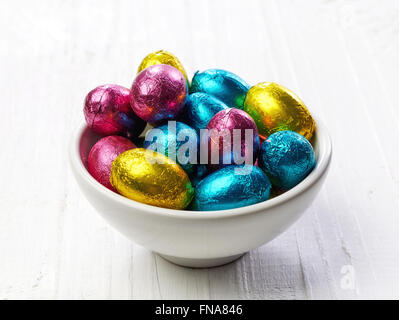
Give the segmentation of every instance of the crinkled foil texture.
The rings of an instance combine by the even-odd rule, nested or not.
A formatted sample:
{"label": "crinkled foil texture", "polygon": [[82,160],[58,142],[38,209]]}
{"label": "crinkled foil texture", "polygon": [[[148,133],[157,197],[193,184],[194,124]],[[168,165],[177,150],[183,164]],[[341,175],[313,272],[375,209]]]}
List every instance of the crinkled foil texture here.
{"label": "crinkled foil texture", "polygon": [[108,136],[99,140],[92,148],[88,156],[88,170],[91,175],[99,182],[106,187],[114,191],[116,190],[111,186],[110,181],[111,165],[115,158],[120,154],[128,150],[135,148],[136,146],[129,140],[120,136]]}
{"label": "crinkled foil texture", "polygon": [[166,64],[176,68],[177,69],[181,72],[188,82],[188,78],[185,70],[183,66],[176,56],[169,52],[162,50],[151,53],[144,58],[140,65],[138,69],[138,73],[150,66],[161,64]]}
{"label": "crinkled foil texture", "polygon": [[199,164],[195,167],[195,171],[190,180],[191,180],[192,186],[195,187],[201,182],[203,178],[205,178],[208,173],[209,173],[205,164]]}
{"label": "crinkled foil texture", "polygon": [[227,105],[215,97],[205,93],[200,92],[196,92],[189,95],[186,101],[184,108],[182,112],[179,116],[181,120],[196,130],[199,134],[201,129],[205,129],[209,122],[215,114],[222,110],[229,108]]}
{"label": "crinkled foil texture", "polygon": [[89,92],[85,99],[84,112],[85,118],[88,125],[92,130],[100,134],[107,135],[123,135],[129,138],[132,138],[137,136],[144,130],[146,123],[134,113],[130,105],[130,90],[118,85],[102,85]]}
{"label": "crinkled foil texture", "polygon": [[221,210],[230,209],[247,206],[267,200],[270,195],[271,184],[265,173],[259,168],[255,166],[248,166],[249,170],[247,174],[236,174],[235,169],[240,166],[227,166],[207,176],[196,186],[194,199],[189,209],[200,211]]}
{"label": "crinkled foil texture", "polygon": [[246,96],[244,104],[244,109],[254,120],[257,125],[259,133],[264,139],[273,133],[284,130],[289,130],[294,131],[302,135],[309,140],[311,139],[315,130],[315,122],[306,106],[295,94],[286,88],[275,83],[265,82],[251,87]]}
{"label": "crinkled foil texture", "polygon": [[287,190],[293,187],[303,180],[312,170],[315,165],[315,153],[310,143],[304,137],[297,133],[292,131],[280,131],[269,136],[262,144],[259,159],[259,165],[266,173],[269,177],[273,185],[283,190]]}
{"label": "crinkled foil texture", "polygon": [[154,123],[158,123],[163,120],[174,119],[183,107],[186,99],[188,89],[186,81],[182,73],[174,67],[167,65],[161,64],[151,66],[142,71],[136,78],[131,89],[131,105],[136,114],[141,118],[148,122]]}
{"label": "crinkled foil texture", "polygon": [[[221,111],[216,114],[207,125],[207,130],[215,130],[210,132],[210,137],[208,140],[208,168],[212,170],[218,169],[230,164],[241,164],[234,161],[252,153],[252,165],[255,161],[259,150],[259,139],[256,125],[251,117],[247,113],[242,110],[234,108],[230,108]],[[212,150],[219,150],[219,164],[213,164],[212,162]],[[245,138],[245,130],[252,130],[252,144],[248,144]],[[239,130],[241,137],[240,141],[235,141],[234,136],[234,130]],[[240,143],[240,148],[235,156],[234,144]]]}
{"label": "crinkled foil texture", "polygon": [[[195,173],[195,164],[189,162],[187,163],[182,163],[178,160],[180,160],[179,150],[181,146],[189,144],[190,148],[186,150],[185,157],[190,158],[188,151],[193,149],[198,150],[199,137],[197,133],[194,129],[182,122],[176,121],[176,127],[171,129],[174,130],[175,128],[175,134],[169,132],[169,124],[162,125],[150,130],[147,135],[151,136],[151,130],[157,130],[163,133],[157,136],[156,131],[152,140],[145,140],[143,146],[145,148],[149,148],[156,151],[160,152],[159,150],[155,150],[152,145],[154,144],[157,148],[160,144],[162,147],[162,153],[169,157],[169,149],[174,147],[175,151],[176,161],[190,177]],[[178,140],[179,135],[186,138],[183,140]]]}
{"label": "crinkled foil texture", "polygon": [[190,93],[199,92],[203,92],[214,96],[224,102],[227,106],[242,109],[245,96],[250,87],[245,81],[236,75],[228,71],[219,69],[210,69],[205,71],[196,73],[193,78],[190,89]]}
{"label": "crinkled foil texture", "polygon": [[133,200],[160,207],[175,209],[184,209],[191,202],[194,192],[194,190],[187,175],[181,167],[165,156],[156,152],[142,148],[136,148],[125,152],[119,155],[112,164],[110,181],[113,187],[122,195]]}

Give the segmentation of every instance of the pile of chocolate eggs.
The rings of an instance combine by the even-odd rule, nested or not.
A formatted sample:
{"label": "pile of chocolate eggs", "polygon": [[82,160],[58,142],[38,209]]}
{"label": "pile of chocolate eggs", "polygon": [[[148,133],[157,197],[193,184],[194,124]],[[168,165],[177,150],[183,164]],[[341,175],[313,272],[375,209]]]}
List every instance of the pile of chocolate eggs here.
{"label": "pile of chocolate eggs", "polygon": [[221,69],[212,69],[201,72],[196,72],[190,83],[185,70],[177,57],[167,51],[159,51],[150,54],[144,58],[138,69],[138,73],[130,89],[117,85],[102,85],[87,93],[84,105],[84,115],[89,128],[103,137],[94,145],[89,153],[87,167],[91,175],[104,186],[130,199],[158,207],[204,211],[232,209],[259,203],[292,188],[302,181],[315,167],[315,153],[310,142],[316,129],[314,120],[303,102],[292,92],[279,84],[266,82],[251,86],[235,74]]}

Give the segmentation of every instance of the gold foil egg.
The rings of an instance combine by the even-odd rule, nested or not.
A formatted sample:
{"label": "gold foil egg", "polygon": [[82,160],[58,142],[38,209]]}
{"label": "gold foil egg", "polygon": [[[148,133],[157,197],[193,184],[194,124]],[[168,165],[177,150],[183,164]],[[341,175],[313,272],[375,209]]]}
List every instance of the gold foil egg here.
{"label": "gold foil egg", "polygon": [[176,56],[166,51],[161,50],[149,54],[144,58],[140,65],[138,69],[138,73],[139,73],[146,68],[153,65],[162,64],[166,64],[174,67],[180,71],[188,82],[188,78],[185,70],[183,66]]}
{"label": "gold foil egg", "polygon": [[309,140],[312,138],[316,126],[313,118],[304,103],[290,90],[278,84],[270,82],[264,82],[251,87],[247,93],[244,102],[244,109],[254,120],[258,128],[259,134],[262,138],[266,138],[270,135],[278,131],[287,130],[295,131]]}
{"label": "gold foil egg", "polygon": [[165,208],[178,209],[183,209],[188,206],[192,199],[194,194],[194,190],[188,177],[184,170],[176,163],[167,157],[154,151],[141,148],[135,148],[122,153],[112,162],[110,181],[113,187],[122,195],[130,199],[147,204]]}

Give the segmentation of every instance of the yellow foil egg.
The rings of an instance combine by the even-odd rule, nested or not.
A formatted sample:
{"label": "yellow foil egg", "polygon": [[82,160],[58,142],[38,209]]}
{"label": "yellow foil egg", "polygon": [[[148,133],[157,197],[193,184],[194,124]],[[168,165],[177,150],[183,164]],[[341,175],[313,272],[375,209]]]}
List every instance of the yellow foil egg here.
{"label": "yellow foil egg", "polygon": [[175,209],[183,209],[188,206],[192,199],[194,194],[194,190],[188,177],[184,170],[177,164],[167,157],[154,151],[141,148],[135,148],[122,153],[112,162],[110,181],[113,187],[122,195],[130,199],[154,206]]}
{"label": "yellow foil egg", "polygon": [[304,103],[290,90],[278,84],[270,82],[264,82],[251,87],[247,93],[244,102],[244,109],[254,120],[257,126],[260,135],[265,138],[278,131],[287,130],[294,131],[302,135],[309,140],[312,138],[316,126],[313,118]]}
{"label": "yellow foil egg", "polygon": [[180,71],[186,79],[188,83],[188,78],[185,70],[183,66],[176,56],[166,51],[161,50],[153,53],[148,54],[143,60],[140,65],[138,69],[138,73],[150,66],[160,64],[166,64],[174,67]]}

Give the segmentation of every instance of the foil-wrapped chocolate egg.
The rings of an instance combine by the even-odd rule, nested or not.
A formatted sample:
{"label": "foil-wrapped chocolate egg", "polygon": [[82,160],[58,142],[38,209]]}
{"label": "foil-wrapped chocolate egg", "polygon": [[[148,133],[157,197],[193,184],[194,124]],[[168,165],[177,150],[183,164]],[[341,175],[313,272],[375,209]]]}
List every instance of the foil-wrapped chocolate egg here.
{"label": "foil-wrapped chocolate egg", "polygon": [[215,97],[211,95],[201,92],[196,92],[188,96],[184,107],[179,117],[182,121],[189,125],[196,130],[199,134],[201,129],[205,129],[209,122],[216,113],[220,111],[228,108],[228,106],[224,103]]}
{"label": "foil-wrapped chocolate egg", "polygon": [[129,138],[136,137],[141,134],[147,124],[133,112],[130,103],[130,90],[118,85],[109,84],[97,87],[88,93],[85,99],[84,108],[84,114],[88,127],[94,131],[102,135],[123,135]]}
{"label": "foil-wrapped chocolate egg", "polygon": [[259,156],[259,165],[265,172],[274,186],[283,190],[287,190],[293,187],[302,181],[312,170],[315,166],[315,154],[312,146],[306,138],[296,132],[290,131],[279,131],[269,136],[262,144]]}
{"label": "foil-wrapped chocolate egg", "polygon": [[217,69],[210,69],[202,72],[196,72],[192,80],[190,89],[190,93],[199,92],[207,93],[214,96],[226,104],[227,106],[242,109],[245,96],[250,87],[245,81],[238,76],[228,71]]}
{"label": "foil-wrapped chocolate egg", "polygon": [[99,140],[91,149],[88,156],[88,170],[91,175],[99,182],[106,187],[114,191],[116,191],[110,183],[111,164],[118,155],[128,150],[132,149],[136,147],[131,141],[123,137],[119,136],[108,136]]}
{"label": "foil-wrapped chocolate egg", "polygon": [[271,184],[267,176],[259,167],[249,165],[244,168],[244,166],[228,166],[214,172],[207,176],[196,186],[194,199],[190,207],[191,210],[200,211],[223,210],[237,208],[254,204],[268,200],[270,195]]}
{"label": "foil-wrapped chocolate egg", "polygon": [[208,170],[205,164],[199,164],[195,166],[195,170],[193,176],[191,177],[191,181],[192,185],[194,188],[198,185],[201,180],[205,178],[205,177],[208,173]]}
{"label": "foil-wrapped chocolate egg", "polygon": [[177,69],[181,72],[188,82],[188,78],[185,70],[183,66],[177,57],[171,53],[163,50],[161,50],[149,54],[143,59],[138,69],[138,73],[150,66],[155,65],[162,64],[166,64],[176,68]]}
{"label": "foil-wrapped chocolate egg", "polygon": [[145,121],[153,123],[158,123],[163,120],[175,119],[177,115],[184,105],[187,94],[187,83],[182,73],[171,65],[159,64],[148,67],[138,74],[132,85],[131,92],[131,104],[134,112]]}
{"label": "foil-wrapped chocolate egg", "polygon": [[201,148],[204,143],[208,143],[208,169],[215,170],[231,164],[241,164],[245,162],[247,164],[253,164],[256,160],[259,149],[259,139],[256,125],[251,117],[245,111],[234,108],[230,108],[218,112],[210,121],[207,126],[209,139],[205,140],[203,134],[201,137]]}
{"label": "foil-wrapped chocolate egg", "polygon": [[192,199],[194,194],[194,190],[188,177],[184,170],[176,163],[164,155],[151,150],[141,148],[137,148],[125,152],[119,155],[113,162],[111,168],[111,176],[110,181],[113,187],[122,195],[130,199],[147,204],[160,207],[175,209],[183,209],[188,206]]}
{"label": "foil-wrapped chocolate egg", "polygon": [[142,147],[162,153],[178,163],[186,172],[190,176],[194,173],[195,165],[197,162],[197,157],[199,138],[197,132],[189,126],[181,122],[169,121],[168,123],[151,129],[146,133],[146,138]]}
{"label": "foil-wrapped chocolate egg", "polygon": [[245,98],[244,105],[244,109],[254,120],[258,128],[259,134],[265,138],[278,131],[287,130],[294,131],[302,135],[309,140],[311,139],[315,130],[315,122],[305,104],[292,92],[286,88],[278,84],[270,82],[264,82],[251,87]]}

